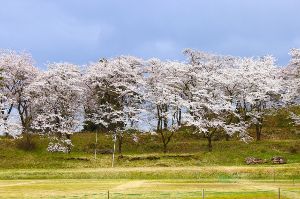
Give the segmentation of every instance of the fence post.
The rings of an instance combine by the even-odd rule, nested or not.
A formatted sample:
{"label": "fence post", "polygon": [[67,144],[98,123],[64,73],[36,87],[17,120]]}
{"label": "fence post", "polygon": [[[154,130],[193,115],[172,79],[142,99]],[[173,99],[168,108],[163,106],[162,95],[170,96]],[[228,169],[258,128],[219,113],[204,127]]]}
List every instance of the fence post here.
{"label": "fence post", "polygon": [[295,185],[295,178],[293,178],[293,185]]}
{"label": "fence post", "polygon": [[205,198],[204,189],[202,191],[202,199],[204,199]]}
{"label": "fence post", "polygon": [[110,198],[110,194],[108,189],[107,195],[108,193],[108,199]]}
{"label": "fence post", "polygon": [[275,182],[275,168],[273,171],[273,182]]}
{"label": "fence post", "polygon": [[278,199],[280,199],[280,194],[281,196],[280,192],[280,188],[278,188]]}
{"label": "fence post", "polygon": [[115,151],[116,139],[117,139],[116,136],[116,131],[113,138],[114,145],[113,146],[112,162],[112,167],[114,167]]}
{"label": "fence post", "polygon": [[98,140],[97,131],[96,134],[95,141],[96,139],[95,145],[94,158],[96,161],[97,157],[97,144]]}

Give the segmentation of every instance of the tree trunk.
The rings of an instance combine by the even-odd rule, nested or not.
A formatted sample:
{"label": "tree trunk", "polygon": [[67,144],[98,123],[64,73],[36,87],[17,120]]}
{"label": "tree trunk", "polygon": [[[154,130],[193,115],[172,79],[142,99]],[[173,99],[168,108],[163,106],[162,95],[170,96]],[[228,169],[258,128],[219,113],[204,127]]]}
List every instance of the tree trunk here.
{"label": "tree trunk", "polygon": [[227,133],[225,136],[226,141],[229,141],[230,137]]}
{"label": "tree trunk", "polygon": [[167,143],[163,143],[163,153],[167,153]]}
{"label": "tree trunk", "polygon": [[[67,152],[69,155],[71,151],[71,145],[68,144],[67,147],[68,151]],[[66,139],[71,140],[71,134],[66,134]]]}
{"label": "tree trunk", "polygon": [[159,133],[161,134],[161,138],[163,145],[163,153],[167,153],[167,145],[168,143],[163,132],[163,130],[160,130]]}
{"label": "tree trunk", "polygon": [[161,121],[159,118],[157,122],[157,127],[156,132],[158,133],[160,131]]}
{"label": "tree trunk", "polygon": [[32,135],[29,133],[25,131],[23,132],[22,130],[22,134],[26,139],[26,144],[27,150],[33,150],[35,148],[35,144],[34,144]]}
{"label": "tree trunk", "polygon": [[118,153],[121,154],[122,154],[122,148],[123,140],[123,136],[121,135],[119,135],[117,136],[118,140]]}
{"label": "tree trunk", "polygon": [[115,151],[115,144],[116,142],[114,138],[113,152],[112,157],[112,167],[114,167]]}
{"label": "tree trunk", "polygon": [[[167,117],[163,117],[162,115],[163,111],[165,114],[168,110],[168,106],[167,105],[163,105],[161,106],[157,106],[157,127],[156,132],[160,134],[161,136],[161,140],[163,144],[163,153],[167,153],[167,146],[170,141],[170,140],[173,135],[173,131],[169,136],[168,133],[168,119]],[[164,132],[165,130],[165,134]]]}
{"label": "tree trunk", "polygon": [[212,136],[208,136],[207,138],[208,142],[208,151],[211,152],[212,150]]}
{"label": "tree trunk", "polygon": [[260,141],[261,139],[261,134],[262,126],[260,124],[256,124],[256,141]]}
{"label": "tree trunk", "polygon": [[178,123],[178,126],[181,126],[181,122],[182,116],[181,109],[179,109]]}

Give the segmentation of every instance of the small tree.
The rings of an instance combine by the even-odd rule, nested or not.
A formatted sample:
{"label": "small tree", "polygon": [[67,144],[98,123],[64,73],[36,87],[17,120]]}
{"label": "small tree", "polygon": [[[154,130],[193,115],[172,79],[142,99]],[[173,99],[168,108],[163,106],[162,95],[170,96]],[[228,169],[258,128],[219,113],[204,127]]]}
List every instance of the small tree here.
{"label": "small tree", "polygon": [[[282,87],[284,99],[285,104],[294,106],[295,105],[299,105],[300,103],[300,53],[300,49],[291,49],[290,53],[291,57],[291,59],[289,63],[286,67],[282,69],[281,74],[283,79],[282,83]],[[295,125],[299,125],[300,123],[300,116],[298,116],[295,112],[291,112],[289,117],[293,120]]]}
{"label": "small tree", "polygon": [[237,102],[237,107],[238,113],[242,115],[245,121],[246,119],[255,126],[256,132],[256,139],[257,141],[261,140],[262,129],[265,115],[278,108],[282,106],[281,87],[281,80],[279,74],[279,69],[275,66],[274,62],[274,58],[270,56],[266,56],[258,59],[252,58],[241,58],[237,60],[237,69],[236,69],[238,76],[239,87],[237,88],[239,91],[235,98]]}
{"label": "small tree", "polygon": [[[208,150],[212,151],[212,138],[225,132],[227,136],[231,136],[235,133],[238,133],[239,137],[244,140],[248,138],[246,131],[247,125],[236,111],[233,97],[234,93],[227,89],[235,86],[228,84],[228,79],[226,79],[226,75],[231,75],[226,72],[226,69],[233,66],[235,59],[231,57],[215,55],[203,52],[194,51],[189,49],[184,52],[189,58],[190,65],[187,75],[191,81],[188,84],[189,96],[189,110],[190,116],[188,123],[196,128],[197,132],[202,133],[208,142]],[[234,81],[234,79],[230,79],[230,81]]]}
{"label": "small tree", "polygon": [[6,98],[6,99],[10,101],[10,104],[6,112],[6,121],[14,108],[16,109],[20,118],[21,123],[22,127],[22,134],[28,137],[28,133],[30,132],[30,127],[32,119],[31,106],[30,101],[24,92],[30,83],[33,82],[39,73],[38,69],[34,66],[34,62],[30,54],[22,52],[20,53],[13,51],[5,50],[0,52],[0,69],[3,73],[2,80],[2,86],[1,91]]}
{"label": "small tree", "polygon": [[10,118],[9,117],[9,112],[11,105],[11,100],[1,93],[0,94],[0,132],[7,136],[9,135],[15,137],[17,137],[22,130],[22,126],[21,126]]}
{"label": "small tree", "polygon": [[143,84],[143,75],[141,70],[142,64],[141,60],[131,57],[122,56],[109,60],[103,60],[88,67],[85,75],[85,79],[87,90],[86,112],[85,116],[87,120],[101,126],[104,130],[112,132],[114,137],[118,142],[118,148],[120,155],[122,152],[123,137],[125,131],[132,128],[136,128],[136,124],[139,120],[138,116],[141,111],[140,106],[143,100],[142,90]]}
{"label": "small tree", "polygon": [[[186,69],[186,65],[181,63],[175,62],[163,62],[157,59],[153,59],[148,61],[148,65],[145,69],[145,77],[146,85],[145,96],[147,107],[148,114],[153,117],[149,120],[150,126],[155,129],[156,133],[160,135],[163,146],[163,152],[166,153],[167,151],[167,147],[173,136],[176,130],[177,130],[181,127],[184,115],[182,110],[185,109],[187,104],[183,97],[185,97],[184,92],[185,86],[182,81],[183,79],[181,73]],[[150,122],[156,121],[156,125]]]}
{"label": "small tree", "polygon": [[48,151],[62,151],[68,153],[71,151],[71,134],[77,129],[81,122],[81,118],[83,111],[83,105],[84,97],[83,95],[84,91],[80,72],[77,66],[66,63],[55,63],[49,65],[49,70],[40,75],[28,88],[26,92],[27,92],[34,105],[35,113],[31,127],[36,131],[50,136],[54,140],[49,144]]}

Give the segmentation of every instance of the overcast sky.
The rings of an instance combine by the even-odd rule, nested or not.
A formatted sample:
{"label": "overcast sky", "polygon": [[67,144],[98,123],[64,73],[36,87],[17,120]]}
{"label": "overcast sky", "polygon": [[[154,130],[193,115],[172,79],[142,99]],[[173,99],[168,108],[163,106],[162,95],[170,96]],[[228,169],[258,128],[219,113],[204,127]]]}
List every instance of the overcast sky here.
{"label": "overcast sky", "polygon": [[157,57],[162,59],[183,60],[182,50],[186,48],[192,48],[217,53],[241,56],[256,56],[271,54],[277,57],[279,64],[286,64],[289,59],[288,50],[293,47],[300,47],[300,16],[299,12],[300,0],[0,0],[0,48],[29,51],[32,55],[41,69],[47,61],[66,61],[78,64],[85,64],[91,61],[95,61],[102,57],[111,57],[121,55],[132,55],[146,58]]}

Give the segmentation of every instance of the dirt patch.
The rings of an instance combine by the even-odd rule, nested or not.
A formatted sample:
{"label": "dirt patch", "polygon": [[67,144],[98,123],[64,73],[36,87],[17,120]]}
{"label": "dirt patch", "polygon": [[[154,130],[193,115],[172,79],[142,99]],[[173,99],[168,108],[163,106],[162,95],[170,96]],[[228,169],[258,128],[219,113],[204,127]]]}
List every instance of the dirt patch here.
{"label": "dirt patch", "polygon": [[81,157],[68,157],[70,158],[65,158],[65,160],[71,160],[84,161],[90,161],[90,159],[89,158]]}
{"label": "dirt patch", "polygon": [[121,155],[117,158],[120,160],[127,160],[131,161],[146,160],[157,160],[161,158],[158,156],[152,156],[154,155],[148,156],[125,156]]}
{"label": "dirt patch", "polygon": [[170,154],[168,155],[164,155],[161,157],[168,158],[174,158],[189,159],[193,159],[191,158],[196,159],[196,156],[193,154],[178,154],[174,155]]}

